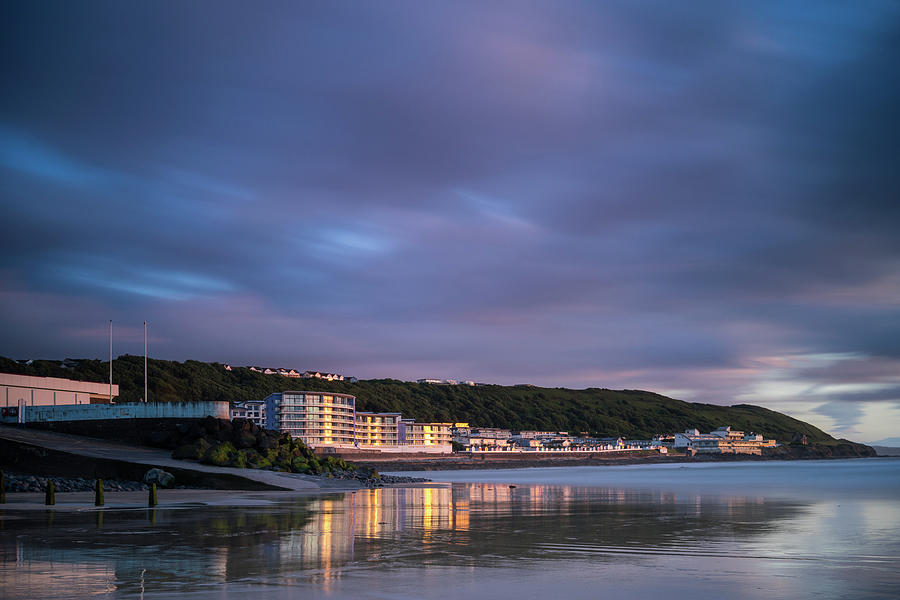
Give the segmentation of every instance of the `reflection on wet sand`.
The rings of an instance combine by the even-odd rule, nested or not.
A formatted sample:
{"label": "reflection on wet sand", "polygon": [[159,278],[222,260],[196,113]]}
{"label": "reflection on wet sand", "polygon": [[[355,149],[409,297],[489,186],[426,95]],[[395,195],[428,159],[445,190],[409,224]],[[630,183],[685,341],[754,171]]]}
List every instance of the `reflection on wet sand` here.
{"label": "reflection on wet sand", "polygon": [[683,496],[630,490],[537,485],[459,484],[450,487],[382,488],[324,497],[292,499],[272,506],[139,511],[109,511],[90,514],[17,515],[2,521],[4,532],[0,562],[3,574],[2,597],[57,597],[113,592],[119,595],[140,595],[147,590],[181,592],[250,581],[269,586],[313,585],[325,592],[346,572],[399,567],[446,566],[495,566],[525,559],[538,560],[563,556],[568,559],[617,560],[617,554],[635,551],[708,554],[725,545],[732,549],[734,537],[751,538],[776,528],[779,520],[799,514],[803,506],[759,498]]}

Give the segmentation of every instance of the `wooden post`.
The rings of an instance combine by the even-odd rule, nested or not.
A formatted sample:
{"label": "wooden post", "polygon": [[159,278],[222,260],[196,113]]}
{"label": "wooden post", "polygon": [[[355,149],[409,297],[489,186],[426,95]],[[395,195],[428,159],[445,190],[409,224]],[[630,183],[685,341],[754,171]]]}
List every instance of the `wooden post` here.
{"label": "wooden post", "polygon": [[48,480],[45,495],[45,505],[55,505],[55,485],[52,480]]}
{"label": "wooden post", "polygon": [[95,486],[95,506],[104,506],[104,500],[103,479],[97,479]]}
{"label": "wooden post", "polygon": [[156,483],[151,483],[150,485],[148,505],[149,507],[153,507],[157,506],[158,502],[157,493],[157,487]]}

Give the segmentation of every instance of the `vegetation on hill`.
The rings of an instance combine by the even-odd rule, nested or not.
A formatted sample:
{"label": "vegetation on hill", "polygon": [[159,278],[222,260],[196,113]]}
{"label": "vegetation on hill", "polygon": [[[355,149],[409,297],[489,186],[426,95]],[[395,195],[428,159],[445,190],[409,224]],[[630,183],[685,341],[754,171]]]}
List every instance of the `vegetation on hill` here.
{"label": "vegetation on hill", "polygon": [[[730,407],[679,401],[647,391],[629,390],[543,388],[530,386],[479,386],[420,384],[387,379],[360,381],[356,383],[288,378],[277,375],[263,375],[242,367],[227,371],[222,364],[187,361],[183,363],[151,359],[149,363],[149,398],[159,402],[207,400],[235,401],[258,400],[273,392],[289,390],[329,391],[356,395],[358,409],[383,412],[398,412],[421,421],[468,422],[473,426],[539,430],[646,438],[658,433],[672,433],[695,427],[705,432],[724,425],[788,442],[796,432],[806,435],[810,443],[836,443],[830,435],[809,424],[765,408],[743,404]],[[25,365],[0,357],[0,372],[75,379],[100,382],[108,381],[108,362],[84,359],[72,368],[64,368],[59,361],[38,361]],[[119,402],[138,402],[143,394],[143,357],[124,355],[113,361],[113,381],[120,386]]]}

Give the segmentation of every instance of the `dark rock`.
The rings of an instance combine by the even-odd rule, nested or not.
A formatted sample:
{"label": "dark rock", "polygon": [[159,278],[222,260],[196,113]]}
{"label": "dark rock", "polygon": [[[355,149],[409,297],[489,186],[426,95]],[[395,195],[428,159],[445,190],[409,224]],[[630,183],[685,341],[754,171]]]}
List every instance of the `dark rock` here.
{"label": "dark rock", "polygon": [[240,431],[235,440],[235,445],[239,448],[251,448],[256,445],[257,440],[255,436],[248,431],[243,430]]}
{"label": "dark rock", "polygon": [[273,436],[262,433],[258,438],[258,445],[260,449],[265,450],[276,448],[278,444],[278,438]]}
{"label": "dark rock", "polygon": [[150,484],[155,483],[159,486],[165,488],[171,487],[174,483],[174,475],[158,468],[153,468],[146,472],[143,479],[144,483]]}
{"label": "dark rock", "polygon": [[252,422],[247,419],[243,418],[237,418],[232,420],[232,429],[236,432],[250,432],[253,425]]}
{"label": "dark rock", "polygon": [[213,436],[216,441],[224,442],[228,441],[232,441],[233,437],[233,430],[229,428],[220,427],[214,432]]}

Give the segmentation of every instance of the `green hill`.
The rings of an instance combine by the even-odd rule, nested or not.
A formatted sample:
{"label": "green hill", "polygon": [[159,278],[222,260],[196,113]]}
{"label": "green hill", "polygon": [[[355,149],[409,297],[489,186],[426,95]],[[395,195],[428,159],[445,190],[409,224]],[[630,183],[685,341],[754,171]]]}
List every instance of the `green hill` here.
{"label": "green hill", "polygon": [[[695,427],[705,432],[724,425],[788,442],[796,431],[805,434],[810,443],[833,443],[835,438],[809,424],[763,407],[742,404],[728,407],[679,401],[647,391],[629,390],[543,388],[528,386],[479,386],[419,384],[388,379],[360,381],[356,383],[287,378],[277,375],[264,375],[240,367],[228,372],[221,364],[187,361],[183,363],[151,359],[149,363],[150,398],[160,402],[208,400],[241,401],[261,399],[272,392],[290,390],[329,391],[356,395],[358,410],[397,412],[420,421],[469,422],[472,426],[578,432],[645,439],[657,433],[672,433]],[[64,368],[60,361],[38,361],[26,366],[0,356],[0,372],[104,382],[108,380],[108,362],[85,359],[72,368]],[[120,386],[119,402],[139,401],[143,393],[143,357],[125,355],[113,360],[114,382]]]}

